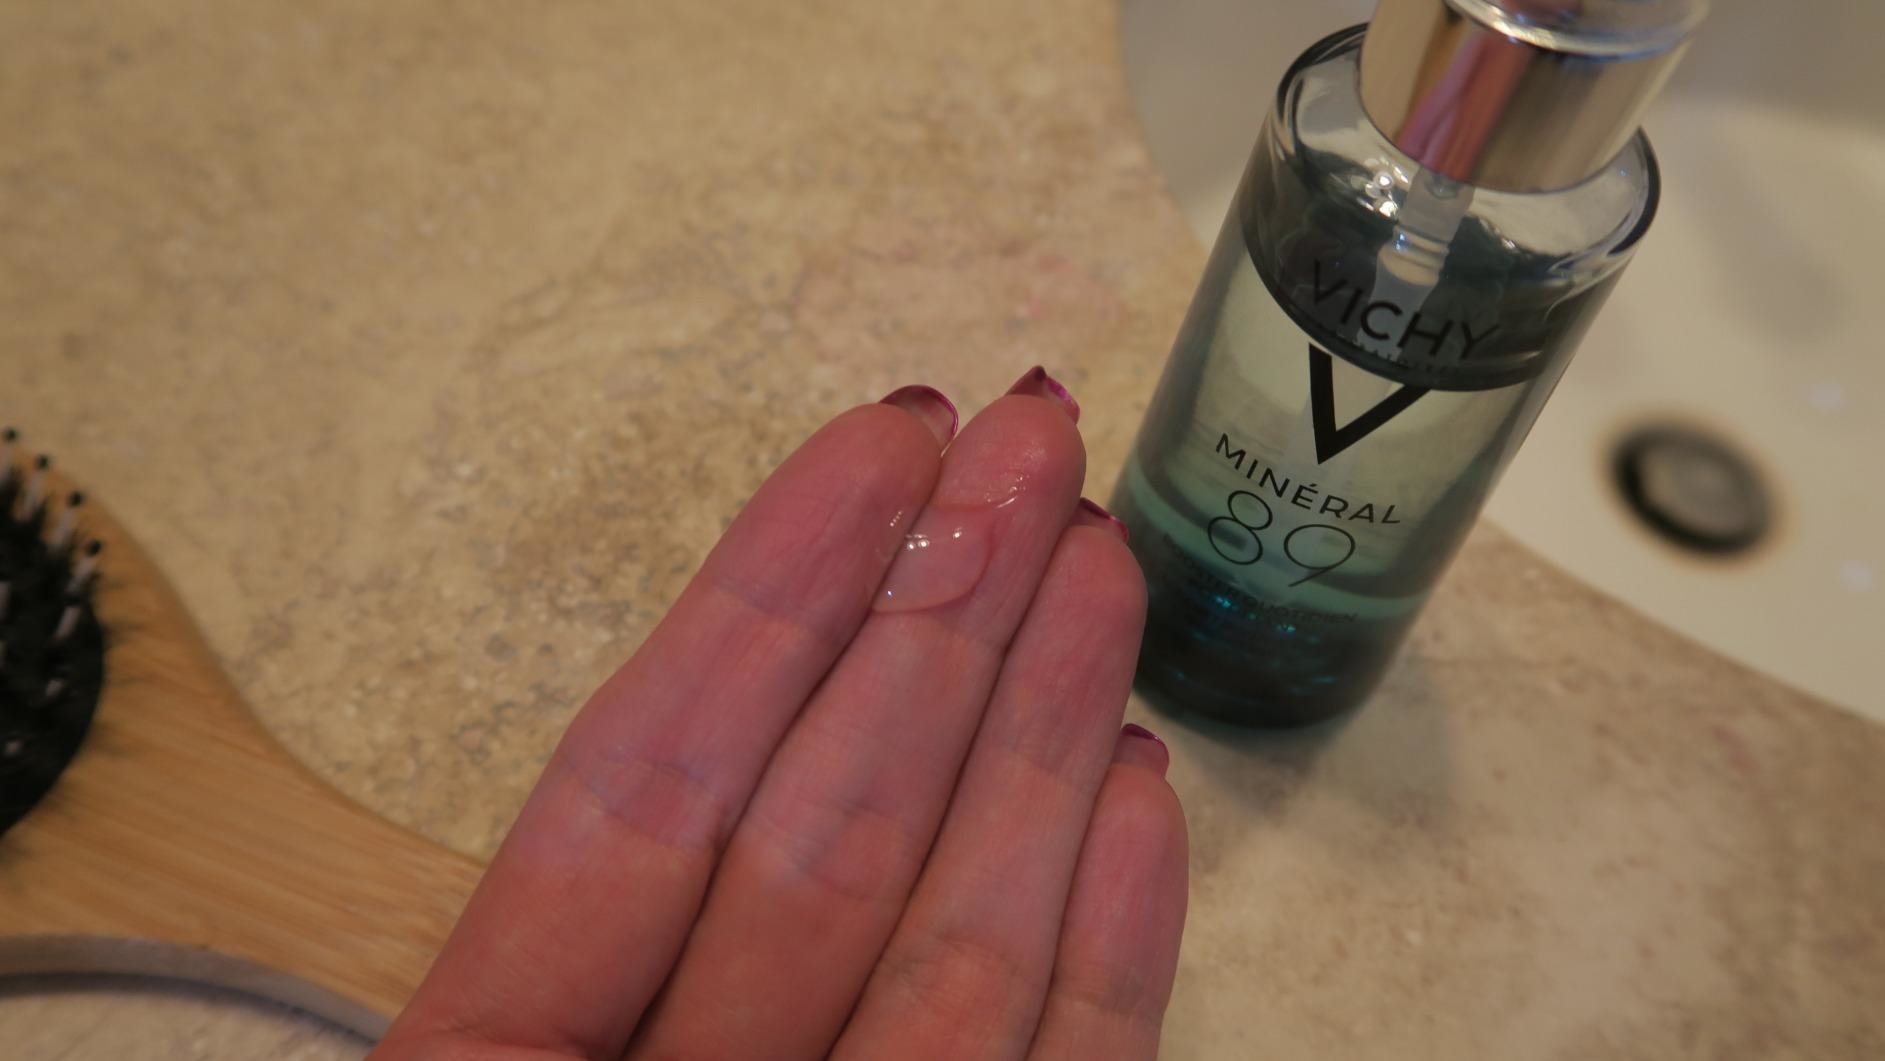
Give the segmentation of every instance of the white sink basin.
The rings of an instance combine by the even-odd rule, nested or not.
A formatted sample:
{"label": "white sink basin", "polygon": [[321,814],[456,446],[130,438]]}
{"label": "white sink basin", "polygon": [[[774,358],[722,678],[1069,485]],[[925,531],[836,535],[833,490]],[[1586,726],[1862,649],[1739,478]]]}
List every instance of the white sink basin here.
{"label": "white sink basin", "polygon": [[[1700,642],[1828,700],[1885,721],[1885,288],[1885,65],[1875,48],[1885,36],[1885,5],[1872,0],[1717,0],[1713,14],[1647,125],[1664,167],[1663,209],[1646,243],[1488,507],[1489,517],[1555,563]],[[1301,49],[1331,30],[1367,19],[1373,0],[1125,0],[1122,6],[1126,71],[1154,155],[1201,240],[1212,240],[1282,71]],[[1754,459],[1776,499],[1777,524],[1765,543],[1731,560],[1691,555],[1653,535],[1626,510],[1609,477],[1611,446],[1633,426],[1670,420],[1704,426]]]}

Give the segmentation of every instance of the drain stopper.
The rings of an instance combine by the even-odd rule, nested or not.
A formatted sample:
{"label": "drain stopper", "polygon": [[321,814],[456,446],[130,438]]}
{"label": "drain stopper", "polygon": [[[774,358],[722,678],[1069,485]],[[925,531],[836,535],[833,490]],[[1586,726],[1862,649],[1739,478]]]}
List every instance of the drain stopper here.
{"label": "drain stopper", "polygon": [[1666,539],[1694,551],[1722,554],[1744,551],[1762,539],[1772,523],[1769,494],[1751,463],[1728,444],[1688,427],[1653,426],[1632,433],[1618,446],[1612,466],[1618,487],[1634,513]]}

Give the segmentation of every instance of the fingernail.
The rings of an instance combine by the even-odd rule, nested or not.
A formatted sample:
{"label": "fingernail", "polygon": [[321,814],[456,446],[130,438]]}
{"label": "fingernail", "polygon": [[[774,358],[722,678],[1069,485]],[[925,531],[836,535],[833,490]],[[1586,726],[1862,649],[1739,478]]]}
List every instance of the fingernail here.
{"label": "fingernail", "polygon": [[1166,773],[1169,763],[1169,751],[1162,739],[1148,729],[1135,723],[1127,723],[1122,728],[1115,748],[1114,762],[1137,764],[1154,770],[1162,776]]}
{"label": "fingernail", "polygon": [[1066,387],[1049,375],[1043,366],[1036,366],[1021,377],[1009,390],[1008,394],[1022,394],[1045,398],[1056,401],[1076,424],[1080,415],[1080,406]]}
{"label": "fingernail", "polygon": [[942,445],[946,445],[953,439],[959,426],[959,412],[947,397],[933,387],[917,384],[900,388],[881,399],[881,403],[901,408],[920,419]]}
{"label": "fingernail", "polygon": [[1122,728],[1122,734],[1129,736],[1152,741],[1164,747],[1164,741],[1148,728],[1136,723],[1126,723]]}
{"label": "fingernail", "polygon": [[1079,502],[1080,511],[1092,520],[1114,532],[1123,541],[1130,542],[1129,528],[1118,518],[1096,503],[1082,496]]}

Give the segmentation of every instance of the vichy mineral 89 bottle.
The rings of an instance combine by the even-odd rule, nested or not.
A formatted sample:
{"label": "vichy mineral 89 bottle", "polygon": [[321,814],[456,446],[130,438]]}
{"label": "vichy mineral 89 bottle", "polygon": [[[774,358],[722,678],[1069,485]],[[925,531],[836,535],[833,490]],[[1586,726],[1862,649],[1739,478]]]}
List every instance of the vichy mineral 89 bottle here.
{"label": "vichy mineral 89 bottle", "polygon": [[1650,223],[1660,191],[1656,161],[1637,124],[1703,15],[1707,0],[1381,0],[1374,21],[1316,43],[1286,73],[1114,498],[1150,584],[1150,614],[1139,674],[1140,690],[1161,706],[1251,725],[1282,726],[1316,722],[1359,703],[1372,689]]}

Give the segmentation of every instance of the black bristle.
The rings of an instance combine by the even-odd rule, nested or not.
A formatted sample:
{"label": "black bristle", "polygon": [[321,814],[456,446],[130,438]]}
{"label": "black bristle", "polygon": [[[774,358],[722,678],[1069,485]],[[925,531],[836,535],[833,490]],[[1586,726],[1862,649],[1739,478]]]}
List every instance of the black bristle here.
{"label": "black bristle", "polygon": [[[47,518],[43,502],[28,512],[18,503],[26,486],[12,465],[0,469],[0,583],[6,586],[4,611],[0,611],[0,783],[0,833],[24,816],[53,786],[65,766],[78,751],[95,711],[104,677],[104,635],[92,606],[96,576],[77,581],[74,568],[79,559],[71,548],[55,548],[42,536]],[[94,539],[78,554],[95,559],[102,545]],[[37,477],[52,463],[42,454],[32,462]],[[7,444],[17,441],[18,433],[9,427],[0,436]],[[67,496],[67,510],[83,502],[76,490]]]}

